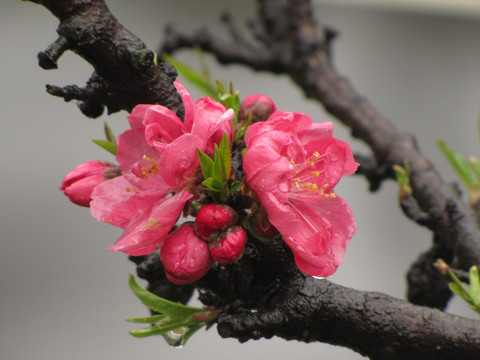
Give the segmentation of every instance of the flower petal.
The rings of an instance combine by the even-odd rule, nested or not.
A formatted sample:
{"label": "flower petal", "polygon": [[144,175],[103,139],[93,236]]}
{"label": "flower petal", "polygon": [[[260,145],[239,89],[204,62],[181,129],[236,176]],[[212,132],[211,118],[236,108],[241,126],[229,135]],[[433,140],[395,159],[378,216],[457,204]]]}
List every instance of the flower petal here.
{"label": "flower petal", "polygon": [[125,228],[125,232],[109,250],[114,251],[121,251],[130,255],[137,256],[150,254],[162,246],[163,242],[181,214],[185,204],[193,195],[184,190],[166,199],[161,199],[154,203],[151,210],[132,220]]}
{"label": "flower petal", "polygon": [[190,94],[183,84],[177,79],[174,83],[175,86],[182,98],[183,104],[185,111],[184,123],[187,130],[191,132],[194,120],[195,120],[196,106],[195,102]]}
{"label": "flower petal", "polygon": [[164,153],[159,162],[159,168],[160,174],[168,184],[175,188],[178,188],[184,186],[186,182],[199,167],[199,161],[197,153],[197,149],[203,150],[206,142],[200,137],[190,134],[185,134],[178,138],[170,144],[165,147]]}
{"label": "flower petal", "polygon": [[100,221],[124,228],[132,219],[137,217],[144,213],[159,199],[165,197],[167,193],[143,194],[129,182],[128,182],[124,176],[120,176],[104,182],[96,186],[92,193],[92,200],[90,203],[90,209],[93,217]]}

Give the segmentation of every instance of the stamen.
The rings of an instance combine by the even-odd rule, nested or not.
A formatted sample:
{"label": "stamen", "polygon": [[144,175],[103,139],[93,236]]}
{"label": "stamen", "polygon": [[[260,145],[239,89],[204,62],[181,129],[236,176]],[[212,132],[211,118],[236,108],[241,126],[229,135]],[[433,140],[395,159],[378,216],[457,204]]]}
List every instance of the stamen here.
{"label": "stamen", "polygon": [[149,162],[150,164],[147,169],[149,173],[157,174],[158,172],[158,166],[156,161],[153,157],[149,157],[145,155],[143,155],[143,159]]}

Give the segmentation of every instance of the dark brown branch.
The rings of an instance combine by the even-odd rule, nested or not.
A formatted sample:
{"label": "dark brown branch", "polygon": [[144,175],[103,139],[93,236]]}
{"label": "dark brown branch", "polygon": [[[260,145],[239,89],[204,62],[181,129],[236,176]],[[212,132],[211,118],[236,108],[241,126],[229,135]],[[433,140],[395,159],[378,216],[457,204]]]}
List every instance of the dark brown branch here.
{"label": "dark brown branch", "polygon": [[105,105],[110,113],[122,110],[129,111],[139,103],[160,104],[167,106],[183,118],[183,105],[180,97],[176,92],[173,82],[176,76],[174,69],[165,64],[155,65],[153,52],[147,48],[143,42],[122,26],[112,14],[102,0],[83,1],[79,0],[30,0],[46,7],[61,21],[57,30],[59,37],[48,49],[38,55],[40,66],[46,69],[56,68],[58,58],[67,50],[73,51],[91,64],[96,71],[83,89],[73,85],[62,88],[49,85],[46,90],[53,95],[62,97],[67,101],[74,99],[81,101],[79,107],[86,116],[97,117],[102,114]]}

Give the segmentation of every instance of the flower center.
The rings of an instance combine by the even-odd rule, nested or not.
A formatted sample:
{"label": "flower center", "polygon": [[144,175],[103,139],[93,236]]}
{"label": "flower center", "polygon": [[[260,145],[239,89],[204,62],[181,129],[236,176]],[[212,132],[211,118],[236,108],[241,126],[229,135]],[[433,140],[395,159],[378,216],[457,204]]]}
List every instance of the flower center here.
{"label": "flower center", "polygon": [[335,193],[330,192],[334,189],[327,183],[321,183],[320,175],[324,172],[320,164],[324,161],[325,155],[316,151],[303,163],[297,164],[292,158],[290,162],[293,171],[292,176],[292,185],[290,189],[292,195],[302,195],[300,196],[310,195],[327,199],[336,197]]}
{"label": "flower center", "polygon": [[146,160],[148,164],[147,166],[141,166],[141,173],[143,178],[146,179],[149,177],[149,174],[157,174],[158,172],[158,165],[156,161],[153,157],[149,157],[145,155],[144,155],[142,160]]}

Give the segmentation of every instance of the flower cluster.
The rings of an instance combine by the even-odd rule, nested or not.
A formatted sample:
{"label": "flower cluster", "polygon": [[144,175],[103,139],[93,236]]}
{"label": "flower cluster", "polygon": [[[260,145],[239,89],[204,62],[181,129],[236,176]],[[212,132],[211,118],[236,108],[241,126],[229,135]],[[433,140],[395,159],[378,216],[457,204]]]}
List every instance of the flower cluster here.
{"label": "flower cluster", "polygon": [[[342,261],[346,246],[356,230],[354,218],[346,201],[335,194],[334,188],[342,176],[352,174],[358,166],[348,144],[332,136],[332,123],[313,123],[310,117],[300,113],[277,111],[273,101],[264,95],[252,95],[244,99],[237,110],[238,122],[234,124],[235,111],[208,97],[202,98],[195,102],[182,84],[177,81],[175,85],[183,100],[185,111],[184,122],[168,108],[160,105],[137,105],[128,117],[131,128],[120,135],[117,140],[116,158],[118,165],[95,161],[82,164],[66,176],[61,187],[73,202],[83,206],[90,206],[92,215],[98,220],[122,228],[123,234],[110,249],[136,256],[149,254],[159,249],[167,278],[177,284],[191,283],[203,277],[215,263],[226,266],[240,259],[248,238],[246,228],[253,238],[270,238],[280,234],[293,252],[299,269],[313,276],[327,276],[332,274]],[[244,179],[236,178],[231,168],[231,151],[244,153],[243,160]],[[243,198],[250,197],[249,205],[232,203],[231,194],[240,191]],[[179,221],[182,215],[195,217],[194,221]]]}

